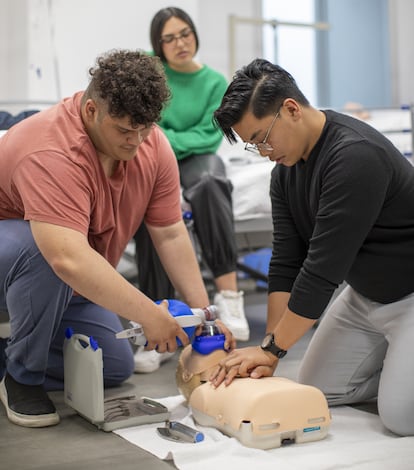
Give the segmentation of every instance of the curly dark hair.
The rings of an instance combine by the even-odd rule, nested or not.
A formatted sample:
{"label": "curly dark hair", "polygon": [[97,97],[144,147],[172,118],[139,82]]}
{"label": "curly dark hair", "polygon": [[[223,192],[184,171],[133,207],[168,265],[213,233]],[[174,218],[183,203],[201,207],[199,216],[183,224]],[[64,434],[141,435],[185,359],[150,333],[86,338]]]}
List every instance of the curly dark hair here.
{"label": "curly dark hair", "polygon": [[159,120],[164,106],[170,98],[170,94],[162,64],[159,58],[150,56],[143,51],[121,50],[112,50],[96,58],[96,66],[89,69],[91,79],[89,85],[84,94],[83,101],[90,98],[98,101],[102,101],[106,104],[109,115],[116,118],[130,117],[131,124],[134,128],[139,125],[149,125]]}

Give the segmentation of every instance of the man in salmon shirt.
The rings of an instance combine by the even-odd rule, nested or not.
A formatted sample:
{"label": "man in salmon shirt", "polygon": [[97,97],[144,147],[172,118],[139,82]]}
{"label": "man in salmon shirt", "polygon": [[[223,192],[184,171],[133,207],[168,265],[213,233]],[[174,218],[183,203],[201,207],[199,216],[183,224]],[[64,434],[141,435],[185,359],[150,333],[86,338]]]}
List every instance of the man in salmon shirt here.
{"label": "man in salmon shirt", "polygon": [[[134,369],[133,352],[128,340],[117,340],[114,334],[123,329],[119,316],[139,323],[143,326],[149,350],[157,348],[158,353],[175,352],[178,337],[185,346],[189,338],[168,311],[168,303],[156,304],[121,276],[116,269],[123,252],[143,220],[146,224],[166,270],[183,301],[192,307],[206,307],[209,301],[189,237],[182,219],[180,203],[180,185],[176,158],[165,136],[155,124],[169,95],[162,67],[157,59],[137,51],[117,50],[102,55],[90,71],[91,79],[87,89],[13,126],[0,141],[0,309],[9,312],[11,336],[0,340],[0,396],[11,422],[28,427],[41,427],[57,424],[60,418],[46,391],[63,388],[63,345],[65,328],[71,326],[75,332],[94,337],[103,351],[105,387],[118,385],[130,376]],[[226,330],[227,346],[234,347],[232,335]]]}

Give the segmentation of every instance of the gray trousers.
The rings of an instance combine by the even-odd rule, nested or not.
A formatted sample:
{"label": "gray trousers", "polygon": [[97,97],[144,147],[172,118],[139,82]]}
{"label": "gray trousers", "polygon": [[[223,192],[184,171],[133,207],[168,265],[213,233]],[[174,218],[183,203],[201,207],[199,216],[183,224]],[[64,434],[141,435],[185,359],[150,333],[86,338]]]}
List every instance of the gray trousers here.
{"label": "gray trousers", "polygon": [[414,435],[414,293],[392,304],[382,304],[371,301],[355,292],[351,287],[347,286],[327,311],[316,331],[305,354],[299,373],[299,382],[318,387],[323,391],[330,405],[343,405],[357,403],[377,398],[379,415],[384,425],[390,430],[400,435]]}

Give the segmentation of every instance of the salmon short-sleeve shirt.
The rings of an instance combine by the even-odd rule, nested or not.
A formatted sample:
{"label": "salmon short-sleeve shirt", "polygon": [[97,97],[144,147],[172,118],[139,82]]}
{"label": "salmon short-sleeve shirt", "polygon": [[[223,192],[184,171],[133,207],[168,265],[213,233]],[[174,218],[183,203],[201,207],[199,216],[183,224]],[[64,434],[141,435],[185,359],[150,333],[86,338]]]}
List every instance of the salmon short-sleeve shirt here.
{"label": "salmon short-sleeve shirt", "polygon": [[119,162],[118,168],[110,178],[105,175],[93,145],[83,125],[80,115],[80,101],[82,96],[80,92],[49,109],[36,114],[13,126],[0,140],[0,219],[19,219],[41,221],[77,230],[87,236],[91,246],[116,267],[126,246],[143,220],[154,226],[167,226],[181,220],[180,187],[178,168],[175,156],[167,139],[157,125],[139,147],[135,159]]}

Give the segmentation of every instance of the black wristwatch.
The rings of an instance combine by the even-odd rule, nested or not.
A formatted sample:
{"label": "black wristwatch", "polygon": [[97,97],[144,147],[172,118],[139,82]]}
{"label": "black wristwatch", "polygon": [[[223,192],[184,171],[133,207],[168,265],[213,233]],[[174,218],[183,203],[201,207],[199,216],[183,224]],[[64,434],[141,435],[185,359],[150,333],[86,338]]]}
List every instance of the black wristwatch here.
{"label": "black wristwatch", "polygon": [[270,352],[275,356],[280,359],[284,357],[287,353],[287,351],[277,346],[274,340],[274,334],[272,333],[268,333],[265,337],[262,342],[261,347],[264,351],[268,351]]}

